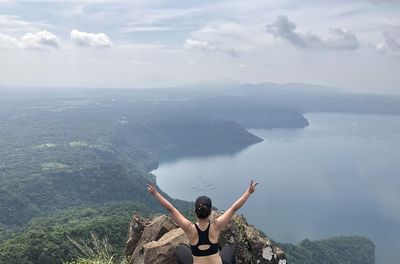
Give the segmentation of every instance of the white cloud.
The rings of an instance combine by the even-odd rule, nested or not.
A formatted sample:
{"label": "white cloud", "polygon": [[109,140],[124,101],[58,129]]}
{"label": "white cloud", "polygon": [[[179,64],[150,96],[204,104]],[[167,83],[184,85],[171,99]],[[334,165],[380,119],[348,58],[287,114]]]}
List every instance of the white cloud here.
{"label": "white cloud", "polygon": [[343,50],[354,50],[359,48],[360,44],[356,35],[349,31],[345,29],[338,28],[330,29],[329,36],[325,37],[321,37],[311,32],[304,33],[296,32],[297,25],[293,22],[289,20],[286,16],[278,16],[275,21],[271,24],[267,25],[267,31],[275,36],[275,37],[285,39],[294,45],[301,48],[320,49]]}
{"label": "white cloud", "polygon": [[222,52],[232,57],[238,57],[239,55],[238,51],[232,47],[225,47],[218,43],[211,44],[207,41],[198,40],[188,38],[190,39],[186,39],[183,48],[189,50],[196,50],[204,52],[208,52],[213,51]]}
{"label": "white cloud", "polygon": [[45,30],[43,30],[36,33],[28,33],[22,37],[21,41],[22,41],[23,45],[25,48],[36,49],[41,49],[46,47],[57,48],[60,46],[60,40],[58,37],[51,33]]}
{"label": "white cloud", "polygon": [[[238,57],[245,53],[258,50],[264,50],[271,42],[271,36],[265,34],[265,29],[261,23],[250,21],[237,22],[226,20],[220,20],[216,21],[212,21],[201,28],[191,33],[192,40],[195,39],[212,47],[211,50],[221,52],[233,57]],[[204,46],[202,50],[210,50],[210,48],[206,49]]]}
{"label": "white cloud", "polygon": [[0,47],[6,48],[10,48],[19,47],[20,45],[20,41],[18,39],[8,36],[9,35],[0,34]]}
{"label": "white cloud", "polygon": [[45,30],[43,30],[36,33],[29,33],[25,34],[22,38],[18,39],[4,34],[0,34],[0,47],[13,48],[20,48],[33,49],[40,50],[50,48],[60,48],[60,39],[55,35]]}
{"label": "white cloud", "polygon": [[358,49],[360,46],[359,40],[355,34],[348,30],[340,28],[334,28],[329,30],[330,34],[329,36],[322,40],[323,44],[323,47],[332,49],[347,50],[351,50]]}
{"label": "white cloud", "polygon": [[[210,51],[215,51],[224,53],[232,57],[238,57],[240,52],[248,49],[249,44],[251,38],[246,32],[243,25],[236,23],[228,21],[217,21],[208,24],[196,31],[191,34],[194,39],[190,38],[185,41],[184,48],[191,50]],[[245,46],[242,42],[246,42]]]}
{"label": "white cloud", "polygon": [[400,37],[396,38],[393,33],[385,32],[383,33],[384,41],[378,44],[377,43],[376,49],[380,52],[398,55],[400,56]]}
{"label": "white cloud", "polygon": [[190,39],[186,39],[183,48],[189,50],[194,50],[207,51],[211,51],[216,50],[216,47],[215,47],[208,42],[189,38]]}
{"label": "white cloud", "polygon": [[112,43],[110,39],[106,34],[102,33],[96,33],[98,34],[83,32],[75,29],[71,31],[70,36],[71,39],[76,45],[81,46],[87,46],[97,48],[106,48],[111,47]]}

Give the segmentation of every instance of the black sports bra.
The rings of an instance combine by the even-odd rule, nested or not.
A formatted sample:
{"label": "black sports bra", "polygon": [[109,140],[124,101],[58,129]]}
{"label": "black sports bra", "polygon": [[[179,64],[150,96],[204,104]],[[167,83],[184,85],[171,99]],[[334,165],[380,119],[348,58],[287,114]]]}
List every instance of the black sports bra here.
{"label": "black sports bra", "polygon": [[[190,245],[192,254],[195,256],[209,256],[218,253],[219,249],[219,244],[217,243],[212,243],[209,239],[209,231],[211,223],[210,223],[205,231],[200,230],[200,229],[196,223],[195,226],[198,233],[199,239],[196,245]],[[198,247],[202,245],[207,245],[211,246],[208,249],[204,250],[199,249]]]}

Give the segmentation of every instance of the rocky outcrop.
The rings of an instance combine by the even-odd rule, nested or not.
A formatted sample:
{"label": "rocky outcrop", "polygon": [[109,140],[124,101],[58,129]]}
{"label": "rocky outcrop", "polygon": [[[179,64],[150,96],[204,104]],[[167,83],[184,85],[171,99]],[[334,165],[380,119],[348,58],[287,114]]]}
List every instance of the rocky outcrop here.
{"label": "rocky outcrop", "polygon": [[[135,214],[129,226],[129,235],[126,247],[125,254],[132,264],[145,264],[150,263],[155,264],[176,263],[174,253],[176,247],[180,244],[188,244],[188,240],[182,229],[175,224],[170,217],[163,215],[157,217],[153,219],[145,219]],[[236,253],[236,264],[286,264],[286,260],[284,252],[273,244],[269,239],[265,237],[253,226],[248,224],[244,216],[234,216],[230,224],[220,234],[219,241],[221,246],[228,244],[234,248]],[[220,213],[215,213],[213,217],[217,217]]]}

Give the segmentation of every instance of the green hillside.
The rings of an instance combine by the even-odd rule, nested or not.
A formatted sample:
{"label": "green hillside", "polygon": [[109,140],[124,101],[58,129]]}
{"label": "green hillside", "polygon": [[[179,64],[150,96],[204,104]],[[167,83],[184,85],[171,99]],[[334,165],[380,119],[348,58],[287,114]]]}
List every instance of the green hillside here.
{"label": "green hillside", "polygon": [[287,244],[280,244],[281,247],[285,252],[288,262],[294,264],[371,264],[375,264],[375,247],[372,241],[366,238],[357,236],[351,237],[335,237],[324,240],[316,241],[304,240],[297,245]]}
{"label": "green hillside", "polygon": [[0,246],[0,263],[17,264],[60,264],[66,261],[72,260],[76,257],[71,250],[73,248],[68,238],[69,237],[78,241],[85,240],[90,246],[91,234],[94,233],[101,237],[107,237],[113,246],[112,254],[122,256],[127,233],[127,228],[132,212],[136,211],[146,216],[155,213],[146,206],[131,202],[125,202],[123,203],[109,204],[98,207],[77,207],[58,212],[48,217],[37,218],[33,220],[22,230],[14,233],[4,242]]}

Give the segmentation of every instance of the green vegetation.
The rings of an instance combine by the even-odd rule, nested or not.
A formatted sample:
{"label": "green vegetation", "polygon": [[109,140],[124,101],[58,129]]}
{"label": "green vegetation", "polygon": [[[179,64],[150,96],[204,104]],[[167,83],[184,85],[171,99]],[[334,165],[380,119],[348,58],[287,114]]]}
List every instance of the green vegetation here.
{"label": "green vegetation", "polygon": [[92,239],[93,245],[91,246],[87,245],[83,240],[79,242],[70,238],[69,237],[69,241],[76,247],[75,251],[72,250],[76,256],[80,256],[78,260],[71,263],[86,262],[91,261],[97,263],[103,263],[112,264],[115,256],[111,254],[112,248],[107,238],[100,239],[92,232]]}
{"label": "green vegetation", "polygon": [[[111,244],[109,242],[107,237],[100,239],[96,234],[92,233],[92,238],[91,243],[93,245],[89,245],[83,241],[77,241],[73,239],[69,239],[73,246],[72,250],[77,257],[78,255],[78,259],[70,262],[64,264],[113,264],[117,262],[116,258],[114,254],[112,254],[113,249]],[[130,262],[126,258],[122,258],[124,259],[118,261],[118,263],[123,264],[127,264]]]}
{"label": "green vegetation", "polygon": [[128,225],[134,211],[146,216],[154,214],[155,212],[140,204],[123,202],[125,203],[108,204],[103,206],[90,208],[86,207],[77,207],[58,212],[46,217],[37,218],[31,221],[24,229],[14,233],[12,237],[2,242],[0,249],[0,263],[18,264],[22,263],[39,264],[49,263],[56,264],[74,260],[78,257],[69,239],[70,238],[76,241],[83,241],[90,248],[96,249],[97,242],[92,239],[93,233],[101,237],[107,237],[109,240],[108,254],[116,256],[122,256],[126,238]]}
{"label": "green vegetation", "polygon": [[[145,98],[141,99],[141,94],[135,94],[113,101],[99,92],[100,97],[95,96],[91,99],[71,97],[52,98],[40,97],[7,97],[7,101],[0,97],[0,225],[7,229],[19,228],[27,224],[31,219],[73,206],[82,205],[100,205],[107,202],[136,201],[151,206],[157,206],[148,196],[145,189],[145,183],[155,179],[149,172],[157,166],[157,159],[161,153],[178,147],[198,145],[212,145],[216,147],[233,144],[242,147],[261,140],[248,132],[234,122],[223,120],[210,120],[199,117],[193,110],[183,113],[181,108],[189,107],[166,101],[162,104],[154,104]],[[72,104],[73,108],[64,107]]]}
{"label": "green vegetation", "polygon": [[285,252],[288,262],[294,264],[346,264],[350,263],[355,264],[375,264],[375,247],[372,241],[363,237],[353,236],[355,237],[336,237],[324,240],[316,241],[304,240],[297,245],[287,244],[280,244],[281,247]]}

